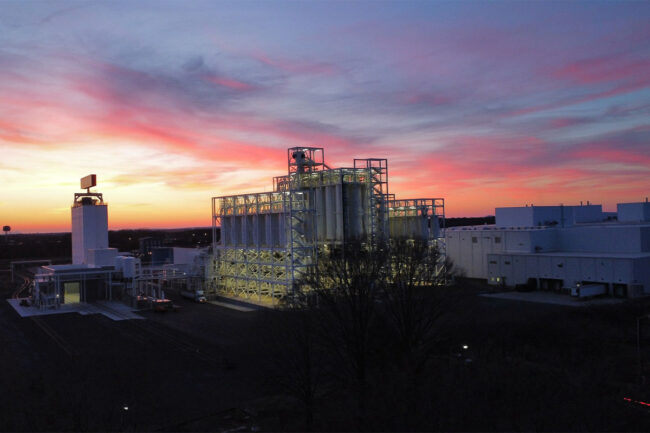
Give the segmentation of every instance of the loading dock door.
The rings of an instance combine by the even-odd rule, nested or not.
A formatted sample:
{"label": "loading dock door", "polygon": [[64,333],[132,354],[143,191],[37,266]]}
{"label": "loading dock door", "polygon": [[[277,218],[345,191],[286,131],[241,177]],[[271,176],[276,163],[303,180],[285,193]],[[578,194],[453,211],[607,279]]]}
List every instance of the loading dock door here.
{"label": "loading dock door", "polygon": [[64,304],[80,303],[80,282],[65,282],[64,285]]}

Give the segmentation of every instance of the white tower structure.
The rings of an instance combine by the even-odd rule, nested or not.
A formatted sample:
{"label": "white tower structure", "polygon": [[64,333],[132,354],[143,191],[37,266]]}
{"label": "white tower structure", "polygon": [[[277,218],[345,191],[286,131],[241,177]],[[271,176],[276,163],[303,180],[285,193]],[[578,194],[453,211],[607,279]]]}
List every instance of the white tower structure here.
{"label": "white tower structure", "polygon": [[88,264],[88,251],[95,249],[104,249],[108,248],[108,229],[107,206],[103,201],[103,197],[101,193],[90,192],[90,188],[96,186],[96,174],[91,174],[81,179],[81,188],[86,189],[86,193],[74,193],[74,202],[71,209],[72,221],[72,264]]}

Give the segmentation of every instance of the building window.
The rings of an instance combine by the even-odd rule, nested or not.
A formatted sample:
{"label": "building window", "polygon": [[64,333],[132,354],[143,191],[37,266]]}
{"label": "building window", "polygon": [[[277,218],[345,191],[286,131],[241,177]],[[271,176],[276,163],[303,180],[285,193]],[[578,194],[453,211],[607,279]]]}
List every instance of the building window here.
{"label": "building window", "polygon": [[494,243],[501,243],[501,237],[495,237],[494,239]]}
{"label": "building window", "polygon": [[504,264],[506,265],[510,265],[510,261],[505,261]]}
{"label": "building window", "polygon": [[472,237],[472,243],[477,243],[477,237]]}

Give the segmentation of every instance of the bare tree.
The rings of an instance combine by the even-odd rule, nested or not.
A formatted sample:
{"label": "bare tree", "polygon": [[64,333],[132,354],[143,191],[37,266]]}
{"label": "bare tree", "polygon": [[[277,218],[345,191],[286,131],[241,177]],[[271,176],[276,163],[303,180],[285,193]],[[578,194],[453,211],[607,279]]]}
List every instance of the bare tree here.
{"label": "bare tree", "polygon": [[313,428],[315,400],[321,384],[322,376],[319,360],[319,345],[317,341],[318,336],[316,329],[317,318],[307,305],[304,309],[292,309],[273,315],[274,324],[271,328],[274,348],[274,357],[279,372],[278,377],[280,384],[284,390],[302,403],[305,419],[305,430],[309,431]]}
{"label": "bare tree", "polygon": [[[408,391],[409,410],[417,410],[418,380],[432,354],[438,336],[440,320],[444,314],[447,292],[440,287],[450,275],[439,272],[440,256],[438,249],[430,246],[426,241],[400,240],[392,243],[390,249],[385,243],[374,246],[357,242],[348,242],[342,247],[330,247],[320,255],[317,269],[300,280],[301,294],[311,295],[303,299],[303,305],[318,305],[307,313],[317,318],[315,323],[318,334],[318,344],[323,346],[323,352],[332,354],[338,362],[329,364],[331,373],[340,381],[351,384],[355,394],[357,427],[362,430],[366,424],[370,390],[385,391],[369,385],[395,380]],[[381,352],[388,361],[390,377],[374,381]]]}
{"label": "bare tree", "polygon": [[450,262],[441,270],[439,265],[441,258],[439,251],[435,246],[430,246],[426,240],[403,239],[394,241],[391,246],[390,265],[390,280],[386,287],[383,298],[386,313],[397,340],[397,350],[404,355],[404,361],[415,371],[419,371],[430,355],[431,345],[435,342],[438,324],[445,311],[445,304],[449,302],[448,292],[442,289],[449,278],[449,272],[452,267]]}
{"label": "bare tree", "polygon": [[390,345],[394,369],[389,375],[400,384],[397,388],[403,388],[407,419],[414,421],[418,410],[421,378],[426,369],[440,339],[442,320],[454,298],[446,288],[446,284],[450,279],[452,265],[449,261],[444,267],[440,266],[442,258],[437,247],[431,245],[425,240],[401,239],[392,241],[391,246],[389,279],[382,297],[382,313],[387,324],[385,328],[390,334],[386,338],[394,343]]}
{"label": "bare tree", "polygon": [[348,242],[342,247],[330,247],[328,253],[320,255],[317,269],[303,278],[300,285],[311,292],[313,300],[318,303],[317,313],[321,340],[328,352],[334,354],[339,361],[330,371],[337,377],[353,384],[357,402],[357,427],[362,430],[364,423],[368,383],[368,372],[372,349],[371,342],[373,327],[377,318],[376,301],[385,288],[388,252],[383,245],[370,247],[357,241]]}

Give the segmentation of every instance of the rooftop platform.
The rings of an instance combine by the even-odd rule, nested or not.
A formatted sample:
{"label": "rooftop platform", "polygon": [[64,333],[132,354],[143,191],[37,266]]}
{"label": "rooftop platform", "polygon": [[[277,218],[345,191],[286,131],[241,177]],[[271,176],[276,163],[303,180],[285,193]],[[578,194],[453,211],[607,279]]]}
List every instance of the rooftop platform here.
{"label": "rooftop platform", "polygon": [[23,299],[7,299],[7,301],[21,317],[31,317],[44,316],[56,314],[77,313],[81,315],[101,314],[112,320],[116,321],[138,319],[143,319],[145,318],[133,312],[132,308],[120,302],[110,301],[99,301],[92,303],[63,304],[57,309],[51,308],[43,310],[33,306],[21,306],[19,302]]}

